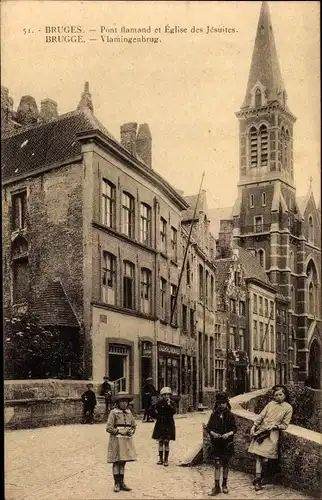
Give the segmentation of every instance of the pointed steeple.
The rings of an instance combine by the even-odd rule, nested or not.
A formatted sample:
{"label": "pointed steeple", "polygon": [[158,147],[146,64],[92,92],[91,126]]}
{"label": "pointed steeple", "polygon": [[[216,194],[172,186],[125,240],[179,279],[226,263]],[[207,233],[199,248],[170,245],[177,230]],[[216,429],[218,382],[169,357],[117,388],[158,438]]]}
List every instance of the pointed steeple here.
{"label": "pointed steeple", "polygon": [[286,93],[280,69],[273,31],[269,10],[268,3],[263,1],[261,7],[251,64],[248,81],[245,99],[242,108],[251,106],[255,107],[255,94],[258,88],[263,95],[261,104],[265,105],[273,101],[279,101],[285,108],[286,104]]}
{"label": "pointed steeple", "polygon": [[90,92],[89,91],[89,83],[87,82],[85,82],[84,89],[83,93],[82,93],[80,101],[77,107],[78,111],[80,109],[88,109],[92,112],[94,112],[94,109]]}

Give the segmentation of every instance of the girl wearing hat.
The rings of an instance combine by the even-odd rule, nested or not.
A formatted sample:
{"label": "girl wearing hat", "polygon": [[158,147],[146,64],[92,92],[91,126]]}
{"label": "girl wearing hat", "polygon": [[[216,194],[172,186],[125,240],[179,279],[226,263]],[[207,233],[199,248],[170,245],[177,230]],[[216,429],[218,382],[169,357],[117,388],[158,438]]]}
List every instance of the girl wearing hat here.
{"label": "girl wearing hat", "polygon": [[222,465],[223,470],[222,493],[228,493],[227,482],[229,467],[229,461],[234,452],[233,437],[237,430],[236,427],[234,415],[232,413],[228,397],[226,393],[221,392],[216,394],[215,403],[213,410],[208,423],[205,427],[206,431],[209,433],[213,450],[213,456],[215,460],[215,471],[214,473],[215,485],[210,494],[210,496],[215,496],[221,493],[220,484],[220,469]]}
{"label": "girl wearing hat", "polygon": [[256,456],[256,477],[254,483],[256,491],[262,490],[262,474],[263,462],[272,459],[278,459],[278,445],[281,430],[285,430],[288,426],[291,420],[293,411],[292,407],[289,403],[289,394],[287,388],[283,385],[279,386],[274,386],[272,389],[273,400],[269,402],[258,416],[255,421],[251,431],[252,440],[248,449],[248,451]]}
{"label": "girl wearing hat", "polygon": [[125,462],[136,460],[136,454],[132,435],[133,436],[136,426],[134,417],[131,411],[128,407],[133,398],[128,393],[121,391],[114,398],[116,405],[109,413],[106,430],[110,435],[107,460],[108,463],[113,463],[113,472],[115,484],[114,488],[114,492],[119,492],[120,490],[131,491],[131,488],[127,487],[124,482],[124,476]]}
{"label": "girl wearing hat", "polygon": [[155,426],[151,437],[159,442],[159,460],[156,464],[161,465],[168,466],[169,446],[169,440],[175,440],[175,424],[173,416],[176,411],[175,406],[171,398],[171,394],[172,392],[170,387],[163,387],[160,392],[161,399],[156,404],[154,408],[156,419]]}

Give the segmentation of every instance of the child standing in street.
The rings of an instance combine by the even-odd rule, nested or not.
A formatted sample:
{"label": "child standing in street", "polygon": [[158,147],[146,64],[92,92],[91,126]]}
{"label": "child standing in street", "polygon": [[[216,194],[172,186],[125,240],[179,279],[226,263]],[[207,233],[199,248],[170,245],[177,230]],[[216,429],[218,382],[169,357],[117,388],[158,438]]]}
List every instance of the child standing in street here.
{"label": "child standing in street", "polygon": [[161,399],[154,405],[154,412],[156,417],[156,421],[152,436],[152,439],[159,441],[159,460],[156,464],[161,465],[168,466],[169,448],[169,440],[175,440],[176,431],[174,419],[174,415],[176,411],[175,405],[171,398],[172,391],[170,387],[163,387],[160,392]]}
{"label": "child standing in street", "polygon": [[285,386],[281,385],[279,386],[274,386],[272,390],[274,400],[269,402],[258,416],[255,421],[251,431],[252,440],[250,445],[248,451],[256,456],[256,477],[254,483],[256,491],[262,490],[262,478],[263,460],[278,459],[278,444],[281,430],[285,430],[288,426],[291,420],[293,411],[292,407],[289,403],[289,393]]}
{"label": "child standing in street", "polygon": [[97,403],[95,392],[93,390],[93,385],[94,384],[91,383],[87,384],[87,391],[84,392],[81,396],[81,397],[83,404],[83,423],[90,423],[90,424],[94,423],[94,410]]}
{"label": "child standing in street", "polygon": [[107,460],[108,463],[113,463],[114,487],[114,492],[125,491],[131,491],[131,488],[125,485],[124,478],[125,463],[129,461],[136,461],[136,454],[133,437],[136,427],[135,419],[131,411],[128,407],[133,398],[128,393],[121,391],[113,398],[117,406],[110,411],[108,418],[106,430],[110,435]]}
{"label": "child standing in street", "polygon": [[216,394],[215,403],[213,410],[208,423],[205,427],[210,436],[211,442],[213,449],[213,456],[215,460],[215,469],[214,474],[215,484],[209,496],[215,496],[221,493],[220,484],[220,469],[223,468],[222,493],[228,493],[227,481],[229,468],[229,461],[234,452],[233,438],[236,431],[236,427],[234,415],[232,413],[227,393],[221,392]]}

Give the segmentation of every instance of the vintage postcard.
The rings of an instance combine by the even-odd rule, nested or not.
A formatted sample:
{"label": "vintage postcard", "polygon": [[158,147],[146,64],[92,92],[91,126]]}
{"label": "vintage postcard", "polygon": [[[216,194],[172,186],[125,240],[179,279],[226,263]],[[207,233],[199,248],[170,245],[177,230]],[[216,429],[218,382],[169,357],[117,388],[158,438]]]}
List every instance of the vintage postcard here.
{"label": "vintage postcard", "polygon": [[1,5],[1,136],[5,462],[5,500],[181,499],[282,497],[288,499],[320,498],[322,361],[320,143],[320,2],[311,1],[158,1],[2,0]]}

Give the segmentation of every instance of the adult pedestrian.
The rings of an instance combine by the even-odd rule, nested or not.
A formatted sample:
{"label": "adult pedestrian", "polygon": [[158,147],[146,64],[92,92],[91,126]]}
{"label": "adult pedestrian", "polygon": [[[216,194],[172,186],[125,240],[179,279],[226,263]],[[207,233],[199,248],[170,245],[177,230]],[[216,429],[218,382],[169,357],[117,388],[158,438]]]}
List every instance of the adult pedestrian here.
{"label": "adult pedestrian", "polygon": [[103,382],[101,386],[101,396],[103,396],[105,401],[105,413],[107,419],[110,412],[112,404],[112,386],[110,382],[110,380],[108,376],[104,376],[103,378]]}
{"label": "adult pedestrian", "polygon": [[142,393],[143,405],[144,409],[143,422],[153,422],[153,419],[151,415],[151,409],[153,397],[155,397],[157,393],[157,392],[153,384],[153,380],[150,376],[146,380],[142,389]]}
{"label": "adult pedestrian", "polygon": [[93,385],[94,384],[91,383],[87,384],[87,391],[84,392],[81,396],[81,397],[83,404],[83,424],[88,423],[93,424],[94,422],[94,413],[95,407],[97,403],[95,392],[93,390]]}

